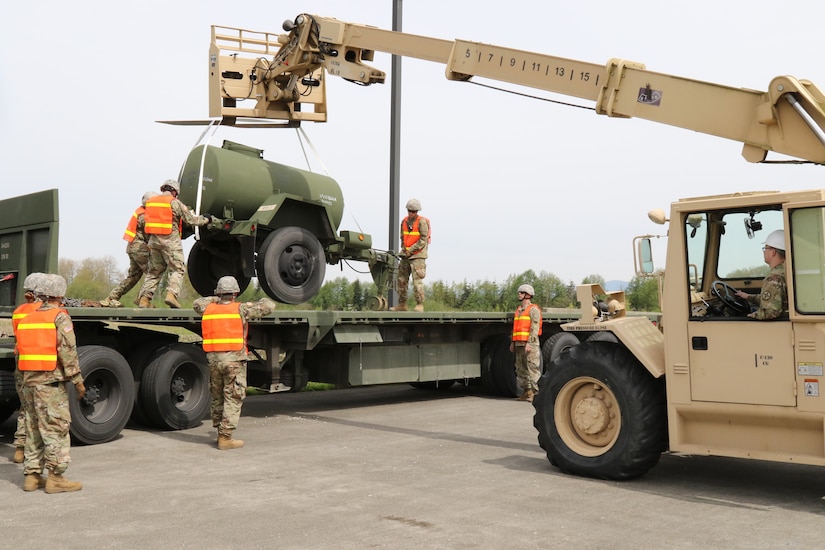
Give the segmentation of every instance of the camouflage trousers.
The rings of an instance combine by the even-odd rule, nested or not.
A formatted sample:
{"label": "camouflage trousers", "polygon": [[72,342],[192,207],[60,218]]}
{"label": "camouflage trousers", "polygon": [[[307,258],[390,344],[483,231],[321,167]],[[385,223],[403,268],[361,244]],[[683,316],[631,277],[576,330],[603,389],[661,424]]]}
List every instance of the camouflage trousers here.
{"label": "camouflage trousers", "polygon": [[246,395],[247,381],[247,366],[246,361],[216,361],[210,360],[208,355],[210,373],[211,413],[213,427],[217,427],[219,436],[231,436],[237,427],[241,412],[242,404]]}
{"label": "camouflage trousers", "polygon": [[425,296],[424,285],[423,280],[426,276],[426,259],[412,259],[402,258],[398,268],[397,289],[400,304],[406,304],[408,296],[408,288],[410,275],[412,275],[413,289],[413,294],[417,304],[423,304]]}
{"label": "camouflage trousers", "polygon": [[541,375],[540,366],[540,346],[536,345],[531,345],[531,349],[529,353],[525,352],[526,347],[516,345],[514,348],[516,378],[519,386],[525,391],[529,389],[534,392],[538,392],[538,381]]}
{"label": "camouflage trousers", "polygon": [[58,474],[65,472],[70,461],[70,438],[69,431],[71,420],[67,391],[64,383],[53,385],[22,386],[22,398],[26,424],[26,437],[24,453],[24,474],[41,473],[46,469]]}
{"label": "camouflage trousers", "polygon": [[165,272],[168,272],[167,291],[172,292],[177,298],[180,294],[185,268],[184,257],[182,248],[179,242],[177,246],[158,248],[150,248],[147,275],[140,292],[141,297],[146,296],[151,300]]}
{"label": "camouflage trousers", "polygon": [[127,252],[130,262],[129,268],[126,276],[121,283],[110,292],[109,299],[117,300],[132,289],[138,282],[142,276],[148,272],[149,254],[149,247],[144,243],[137,243],[132,242],[127,247]]}
{"label": "camouflage trousers", "polygon": [[15,447],[20,448],[24,448],[26,439],[26,432],[25,413],[23,405],[22,386],[23,376],[20,370],[15,370],[15,385],[18,397],[21,403],[18,415],[16,429],[13,442]]}

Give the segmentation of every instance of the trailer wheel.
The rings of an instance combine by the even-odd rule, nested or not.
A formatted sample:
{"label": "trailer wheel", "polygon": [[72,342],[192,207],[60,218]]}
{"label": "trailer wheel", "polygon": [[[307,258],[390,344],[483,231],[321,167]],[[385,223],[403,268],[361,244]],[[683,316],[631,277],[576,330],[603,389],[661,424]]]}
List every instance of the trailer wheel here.
{"label": "trailer wheel", "polygon": [[488,337],[482,342],[480,351],[481,363],[481,380],[483,388],[488,392],[493,393],[497,393],[497,384],[493,372],[493,362],[497,348],[501,341],[501,337]]}
{"label": "trailer wheel", "polygon": [[14,398],[10,398],[6,400],[0,402],[0,424],[4,423],[10,417],[20,408],[20,404],[18,398],[15,396]]}
{"label": "trailer wheel", "polygon": [[563,352],[581,343],[575,334],[567,332],[560,332],[549,337],[542,345],[542,357],[545,369]]}
{"label": "trailer wheel", "polygon": [[140,397],[144,411],[151,422],[160,429],[188,429],[199,425],[208,412],[210,400],[209,383],[209,372],[205,354],[199,347],[187,344],[175,343],[161,349],[145,369],[140,386]]}
{"label": "trailer wheel", "polygon": [[286,227],[274,231],[265,239],[259,250],[256,265],[258,278],[265,293],[275,300],[289,304],[299,304],[307,301],[317,294],[324,279],[326,267],[324,250],[316,237],[304,228],[296,227]]}
{"label": "trailer wheel", "polygon": [[143,403],[140,397],[140,387],[143,375],[148,364],[157,350],[152,346],[146,344],[139,347],[129,354],[127,361],[130,366],[135,384],[135,393],[134,404],[131,415],[130,420],[134,423],[141,426],[149,426],[152,424],[145,411]]}
{"label": "trailer wheel", "polygon": [[[197,241],[193,246],[189,254],[187,262],[187,270],[192,287],[202,296],[209,296],[213,294],[219,279],[224,276],[231,275],[236,279],[242,292],[246,289],[252,277],[244,275],[240,260],[240,252],[234,252],[232,247],[239,248],[230,241],[222,246],[212,243],[208,247],[201,241]],[[237,258],[236,263],[231,260]],[[217,248],[217,252],[212,250]]]}
{"label": "trailer wheel", "polygon": [[94,345],[78,347],[78,358],[86,389],[86,396],[79,402],[73,385],[69,384],[69,406],[72,420],[70,430],[73,439],[83,444],[97,444],[112,440],[120,433],[128,421],[131,414],[134,401],[134,383],[129,365],[123,356],[112,348]]}
{"label": "trailer wheel", "polygon": [[515,354],[509,350],[511,340],[510,336],[502,336],[493,359],[492,368],[497,387],[497,394],[507,397],[515,397],[521,394],[523,390],[518,383],[515,372]]}
{"label": "trailer wheel", "polygon": [[545,450],[551,463],[567,473],[605,479],[622,480],[641,476],[657,463],[666,446],[666,406],[663,380],[653,378],[626,349],[612,342],[584,342],[561,356],[540,380],[538,393],[534,401],[536,412],[534,420],[540,446]]}

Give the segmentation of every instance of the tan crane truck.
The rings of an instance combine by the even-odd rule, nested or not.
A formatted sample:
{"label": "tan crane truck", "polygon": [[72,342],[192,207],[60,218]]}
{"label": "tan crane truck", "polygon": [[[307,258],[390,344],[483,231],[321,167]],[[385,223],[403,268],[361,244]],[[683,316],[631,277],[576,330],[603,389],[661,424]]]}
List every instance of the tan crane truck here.
{"label": "tan crane truck", "polygon": [[[539,442],[553,464],[568,473],[613,479],[638,477],[655,465],[664,451],[825,465],[825,398],[820,389],[825,363],[825,191],[818,191],[742,193],[680,200],[672,205],[669,219],[660,211],[650,214],[657,223],[669,222],[666,270],[661,293],[664,328],[662,332],[646,319],[625,315],[623,293],[613,293],[605,307],[592,308],[599,287],[583,286],[578,289],[583,314],[546,342],[546,362],[535,407]],[[597,113],[620,118],[636,117],[742,142],[746,161],[767,162],[767,153],[777,153],[812,163],[825,163],[825,96],[813,83],[786,75],[773,78],[766,91],[736,88],[649,71],[642,64],[618,59],[600,65],[462,40],[450,41],[395,32],[304,13],[284,23],[285,35],[213,26],[209,65],[210,115],[229,125],[287,125],[326,120],[325,78],[332,74],[363,85],[385,82],[385,72],[366,65],[378,51],[445,64],[447,78],[460,81],[484,77],[593,101]],[[763,272],[747,268],[759,263],[763,238],[774,229],[785,229],[788,313],[771,322],[746,318],[747,306],[733,291],[759,294]],[[636,239],[637,271],[654,273],[649,237]],[[238,106],[243,99],[255,103],[249,107]]]}

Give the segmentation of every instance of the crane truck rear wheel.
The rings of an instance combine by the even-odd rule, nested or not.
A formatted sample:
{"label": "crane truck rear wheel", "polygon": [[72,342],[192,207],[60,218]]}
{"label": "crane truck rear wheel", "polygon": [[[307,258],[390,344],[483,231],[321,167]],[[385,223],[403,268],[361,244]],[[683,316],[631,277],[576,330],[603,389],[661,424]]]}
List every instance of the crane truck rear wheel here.
{"label": "crane truck rear wheel", "polygon": [[259,250],[256,265],[257,275],[262,288],[272,299],[289,304],[297,304],[309,301],[319,290],[324,280],[326,263],[324,251],[319,241],[311,232],[299,227],[285,227],[274,231],[265,239]]}
{"label": "crane truck rear wheel", "polygon": [[128,363],[122,355],[113,349],[103,346],[92,345],[78,347],[78,358],[86,389],[86,395],[82,401],[78,401],[74,385],[68,384],[69,396],[69,406],[72,419],[70,433],[75,441],[86,444],[104,443],[113,439],[119,434],[128,421],[132,411],[135,389],[131,371]]}
{"label": "crane truck rear wheel", "polygon": [[579,344],[581,342],[575,334],[567,332],[559,332],[549,337],[542,345],[542,356],[543,364],[547,367],[565,351]]}
{"label": "crane truck rear wheel", "polygon": [[244,275],[241,266],[240,252],[232,249],[239,248],[235,241],[229,241],[221,245],[213,242],[207,247],[203,241],[198,241],[193,246],[189,254],[187,262],[187,272],[193,288],[202,296],[210,296],[214,294],[218,279],[228,274],[236,278],[242,293],[249,284],[251,277]]}
{"label": "crane truck rear wheel", "polygon": [[150,421],[159,428],[176,430],[193,428],[199,425],[209,411],[210,396],[209,387],[209,371],[205,354],[199,347],[190,344],[174,343],[161,349],[146,367],[140,385],[140,394],[143,410]]}
{"label": "crane truck rear wheel", "polygon": [[641,476],[657,463],[666,446],[666,405],[663,379],[654,379],[626,349],[616,343],[596,341],[581,343],[560,356],[539,382],[539,391],[534,401],[536,412],[534,420],[540,446],[545,450],[551,463],[567,473],[605,479],[622,480]]}

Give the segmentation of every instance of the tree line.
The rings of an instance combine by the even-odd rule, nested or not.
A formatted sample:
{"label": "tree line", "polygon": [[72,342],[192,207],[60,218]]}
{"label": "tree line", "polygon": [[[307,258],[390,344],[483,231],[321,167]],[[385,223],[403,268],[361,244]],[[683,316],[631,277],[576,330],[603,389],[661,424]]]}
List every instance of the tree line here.
{"label": "tree line", "polygon": [[[516,307],[518,286],[525,283],[532,284],[536,293],[532,302],[547,308],[577,308],[576,283],[563,281],[555,275],[546,271],[527,271],[509,276],[503,283],[488,279],[472,281],[448,282],[438,280],[428,283],[425,290],[427,311],[475,311],[508,312]],[[67,297],[101,301],[124,275],[111,255],[100,258],[87,258],[79,261],[63,258],[59,259],[59,272],[67,281]],[[367,310],[371,297],[376,296],[376,285],[339,277],[325,283],[314,297],[305,304],[289,305],[279,304],[279,309],[353,310]],[[660,311],[658,300],[658,282],[656,278],[634,277],[624,291],[628,309],[639,311]],[[186,277],[178,300],[183,307],[190,307],[198,295]],[[239,298],[244,301],[253,301],[265,296],[254,280]],[[130,307],[136,299],[141,282],[121,299],[122,305]],[[604,285],[604,278],[596,273],[583,278],[580,284],[597,283]],[[155,295],[163,296],[165,292],[165,280]]]}

